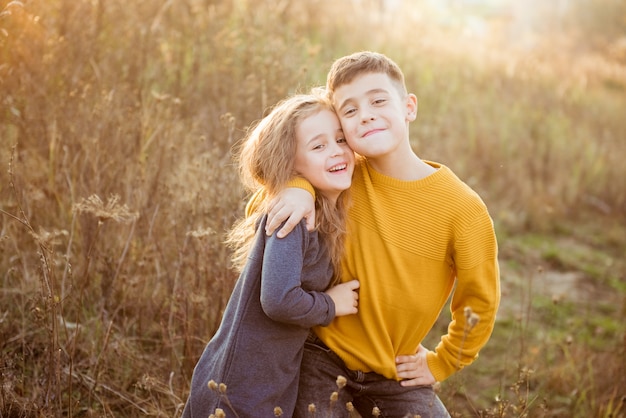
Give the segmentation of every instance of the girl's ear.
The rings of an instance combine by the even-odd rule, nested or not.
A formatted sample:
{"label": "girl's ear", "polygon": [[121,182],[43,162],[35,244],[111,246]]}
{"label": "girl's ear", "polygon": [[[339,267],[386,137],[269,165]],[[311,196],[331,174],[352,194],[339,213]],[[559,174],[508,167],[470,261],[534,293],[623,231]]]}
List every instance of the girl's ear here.
{"label": "girl's ear", "polygon": [[413,121],[416,119],[418,108],[418,104],[417,97],[413,94],[408,94],[406,98],[406,120],[409,122]]}

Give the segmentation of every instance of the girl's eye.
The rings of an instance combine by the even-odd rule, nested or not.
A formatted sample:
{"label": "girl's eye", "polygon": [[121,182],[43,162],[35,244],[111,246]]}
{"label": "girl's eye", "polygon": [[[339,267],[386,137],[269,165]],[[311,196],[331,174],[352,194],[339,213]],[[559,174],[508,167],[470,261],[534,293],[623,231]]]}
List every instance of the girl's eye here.
{"label": "girl's eye", "polygon": [[345,110],[344,114],[345,116],[349,116],[355,112],[357,110],[353,108],[351,108],[346,110]]}
{"label": "girl's eye", "polygon": [[318,150],[323,148],[325,146],[322,144],[318,144],[312,147],[314,148],[311,149],[315,150]]}
{"label": "girl's eye", "polygon": [[337,139],[337,143],[346,143],[346,139],[342,137],[342,138]]}
{"label": "girl's eye", "polygon": [[386,102],[386,99],[377,99],[372,103],[379,105],[377,104],[382,104]]}

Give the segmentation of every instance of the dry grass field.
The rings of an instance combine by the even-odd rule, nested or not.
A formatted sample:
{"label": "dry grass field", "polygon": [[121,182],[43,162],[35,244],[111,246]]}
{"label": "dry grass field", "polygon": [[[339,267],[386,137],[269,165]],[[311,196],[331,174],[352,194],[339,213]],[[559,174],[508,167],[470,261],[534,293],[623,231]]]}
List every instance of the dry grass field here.
{"label": "dry grass field", "polygon": [[[502,279],[502,304],[494,335],[474,364],[441,384],[438,393],[454,417],[626,417],[626,163],[626,4],[616,0],[570,0],[564,9],[529,0],[533,20],[505,2],[464,2],[400,1],[146,0],[0,0],[0,417],[178,417],[186,400],[193,366],[216,328],[236,277],[229,267],[223,233],[242,214],[246,200],[232,162],[232,148],[248,126],[283,96],[321,84],[334,58],[365,48],[390,55],[404,69],[408,88],[419,97],[419,115],[411,127],[413,146],[421,157],[445,163],[481,194],[490,209],[499,238]],[[424,345],[433,348],[448,319],[446,311]],[[454,4],[442,11],[440,3]]]}

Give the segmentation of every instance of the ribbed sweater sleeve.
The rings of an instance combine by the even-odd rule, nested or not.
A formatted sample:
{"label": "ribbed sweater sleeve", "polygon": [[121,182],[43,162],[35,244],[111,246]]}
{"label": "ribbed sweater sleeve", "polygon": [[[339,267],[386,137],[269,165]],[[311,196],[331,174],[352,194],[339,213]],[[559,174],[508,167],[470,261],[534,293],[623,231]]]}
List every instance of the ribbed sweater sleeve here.
{"label": "ribbed sweater sleeve", "polygon": [[[259,209],[259,206],[267,199],[265,188],[261,187],[252,194],[246,205],[245,210],[245,216],[250,216],[255,210]],[[303,189],[307,191],[315,198],[315,190],[311,184],[305,179],[301,177],[295,177],[288,182],[287,187],[294,188],[298,188]]]}

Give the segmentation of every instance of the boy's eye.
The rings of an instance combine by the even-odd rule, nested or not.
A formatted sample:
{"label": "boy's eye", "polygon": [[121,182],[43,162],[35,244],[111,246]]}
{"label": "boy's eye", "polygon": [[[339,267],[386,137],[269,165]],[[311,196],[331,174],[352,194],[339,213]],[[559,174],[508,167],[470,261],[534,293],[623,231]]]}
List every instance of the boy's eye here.
{"label": "boy's eye", "polygon": [[324,145],[322,144],[319,144],[315,145],[311,148],[314,150],[316,150],[323,149]]}
{"label": "boy's eye", "polygon": [[346,139],[342,137],[343,138],[338,138],[337,141],[337,143],[346,143]]}
{"label": "boy's eye", "polygon": [[344,113],[345,116],[349,116],[355,112],[357,110],[353,108],[349,108],[345,110]]}
{"label": "boy's eye", "polygon": [[386,99],[375,99],[373,102],[373,103],[379,105],[377,104],[382,104],[386,102]]}

